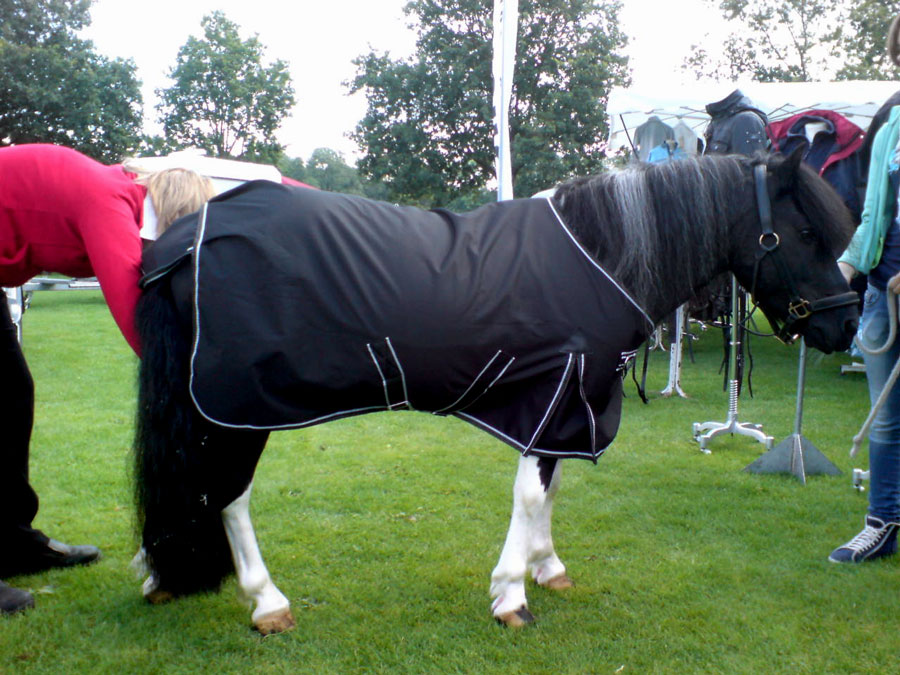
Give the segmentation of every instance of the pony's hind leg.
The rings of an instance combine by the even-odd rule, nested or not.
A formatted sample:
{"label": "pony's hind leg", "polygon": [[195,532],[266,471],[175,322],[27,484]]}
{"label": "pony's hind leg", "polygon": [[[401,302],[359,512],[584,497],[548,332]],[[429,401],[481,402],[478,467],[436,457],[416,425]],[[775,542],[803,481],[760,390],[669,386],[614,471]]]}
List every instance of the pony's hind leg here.
{"label": "pony's hind leg", "polygon": [[229,544],[231,549],[241,594],[253,605],[252,618],[253,626],[264,635],[290,630],[296,625],[289,607],[289,601],[273,583],[260,553],[250,517],[249,506],[252,483],[246,491],[222,511],[222,518]]}
{"label": "pony's hind leg", "polygon": [[509,530],[499,561],[492,574],[490,594],[493,599],[492,610],[494,617],[504,625],[519,626],[532,622],[535,617],[528,611],[525,590],[525,576],[529,572],[538,584],[553,589],[565,589],[573,584],[566,575],[566,569],[554,551],[551,533],[552,501],[559,487],[560,475],[559,461],[543,458],[521,457],[514,485],[513,507]]}
{"label": "pony's hind leg", "polygon": [[529,544],[529,569],[533,578],[538,585],[554,590],[563,590],[573,587],[573,583],[566,573],[566,568],[555,552],[551,533],[552,523],[553,500],[558,491],[561,480],[561,462],[555,459],[540,458],[537,462],[541,484],[545,490],[544,498],[539,508],[535,509],[529,524],[528,538]]}

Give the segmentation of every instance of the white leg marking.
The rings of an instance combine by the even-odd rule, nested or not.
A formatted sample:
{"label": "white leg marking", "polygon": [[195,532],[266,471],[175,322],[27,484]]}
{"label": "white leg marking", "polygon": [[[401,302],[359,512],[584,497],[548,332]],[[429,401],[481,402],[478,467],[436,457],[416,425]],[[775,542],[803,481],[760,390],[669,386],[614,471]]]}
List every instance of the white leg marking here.
{"label": "white leg marking", "polygon": [[159,592],[159,582],[156,576],[150,569],[146,559],[146,551],[144,547],[141,547],[132,560],[129,566],[135,573],[138,578],[147,575],[142,585],[142,596],[149,602],[153,604],[158,604],[167,602],[173,598],[171,594],[164,591]]}
{"label": "white leg marking", "polygon": [[244,493],[222,511],[222,518],[233,557],[241,594],[253,605],[252,619],[255,626],[260,627],[260,620],[273,615],[289,615],[289,601],[272,582],[259,550],[249,513],[249,507],[252,483]]}
{"label": "white leg marking", "polygon": [[142,595],[146,598],[150,597],[158,588],[159,584],[157,579],[154,574],[149,574],[142,584]]}
{"label": "white leg marking", "polygon": [[494,616],[498,618],[527,606],[524,581],[526,572],[530,570],[533,577],[540,585],[565,574],[565,567],[554,552],[551,532],[552,500],[559,487],[561,463],[557,463],[549,487],[546,491],[541,483],[537,457],[521,457],[519,462],[513,493],[513,506],[509,531],[498,562],[492,573],[490,593],[493,599],[492,610]]}
{"label": "white leg marking", "polygon": [[[558,491],[561,480],[561,461],[556,462],[550,484],[540,500],[536,500],[529,513],[530,517],[528,531],[528,556],[529,568],[533,578],[539,585],[545,585],[552,580],[564,577],[566,569],[555,552],[551,533],[553,504],[554,497]],[[539,476],[535,478],[538,488],[543,489]]]}
{"label": "white leg marking", "polygon": [[141,577],[150,574],[149,566],[146,561],[146,549],[142,546],[137,552],[128,566],[135,572],[136,577]]}

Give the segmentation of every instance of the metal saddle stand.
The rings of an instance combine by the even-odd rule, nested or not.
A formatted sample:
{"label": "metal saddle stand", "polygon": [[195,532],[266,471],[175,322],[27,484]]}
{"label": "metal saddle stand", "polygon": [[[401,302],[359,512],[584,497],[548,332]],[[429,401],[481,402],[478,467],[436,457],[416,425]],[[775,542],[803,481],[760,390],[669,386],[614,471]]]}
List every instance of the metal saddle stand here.
{"label": "metal saddle stand", "polygon": [[773,445],[774,438],[764,433],[760,424],[738,422],[738,413],[739,383],[737,372],[738,353],[741,347],[740,341],[739,300],[740,291],[736,278],[732,276],[732,292],[731,303],[732,307],[730,351],[729,356],[729,365],[731,378],[729,382],[729,406],[727,420],[723,423],[715,422],[693,423],[693,438],[699,442],[700,450],[704,453],[709,454],[708,443],[714,437],[723,434],[735,434],[749,436],[764,444],[770,451]]}
{"label": "metal saddle stand", "polygon": [[670,342],[670,353],[669,376],[667,385],[661,392],[661,396],[666,397],[676,394],[687,399],[687,396],[681,386],[681,372],[683,348],[685,317],[685,305],[680,305],[676,311],[674,338]]}
{"label": "metal saddle stand", "polygon": [[806,474],[841,475],[841,471],[801,433],[804,389],[805,385],[807,348],[805,341],[801,337],[798,376],[796,411],[793,433],[744,469],[744,471],[752,473],[790,473],[797,477],[802,484],[806,485]]}

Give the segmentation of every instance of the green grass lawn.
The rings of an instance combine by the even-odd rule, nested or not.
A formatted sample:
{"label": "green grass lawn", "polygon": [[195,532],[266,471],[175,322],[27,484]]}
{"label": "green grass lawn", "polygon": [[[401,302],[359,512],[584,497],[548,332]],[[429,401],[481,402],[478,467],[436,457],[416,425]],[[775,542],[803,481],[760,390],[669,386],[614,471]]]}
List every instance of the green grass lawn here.
{"label": "green grass lawn", "polygon": [[[900,559],[852,567],[830,564],[826,555],[860,530],[867,500],[851,488],[851,468],[868,466],[864,451],[852,461],[847,450],[868,409],[864,375],[839,375],[847,356],[810,353],[803,433],[845,473],[839,477],[810,476],[806,487],[789,475],[754,475],[741,471],[766,449],[748,437],[716,437],[705,456],[691,437],[692,422],[725,421],[728,402],[718,370],[722,356],[721,332],[710,329],[694,345],[694,364],[686,354],[683,383],[690,399],[658,397],[667,375],[667,357],[657,351],[650,360],[650,405],[642,405],[629,381],[621,433],[597,466],[581,461],[566,461],[556,511],[554,541],[577,586],[562,595],[530,586],[529,601],[538,623],[520,632],[499,627],[489,615],[488,581],[506,532],[517,453],[461,421],[408,413],[377,414],[273,436],[257,472],[252,510],[261,547],[274,580],[292,602],[298,629],[264,639],[249,628],[249,611],[236,600],[233,580],[221,592],[150,607],[141,600],[140,583],[128,566],[136,548],[129,478],[136,363],[96,292],[38,292],[25,318],[25,347],[38,392],[31,461],[32,479],[43,501],[36,525],[66,542],[97,544],[105,558],[90,568],[52,572],[7,580],[36,594],[36,610],[0,621],[0,673],[166,673],[170,672],[313,673],[883,673],[895,669],[900,643]],[[793,431],[798,349],[767,340],[754,340],[753,398],[741,397],[739,420],[760,423],[779,442]]]}

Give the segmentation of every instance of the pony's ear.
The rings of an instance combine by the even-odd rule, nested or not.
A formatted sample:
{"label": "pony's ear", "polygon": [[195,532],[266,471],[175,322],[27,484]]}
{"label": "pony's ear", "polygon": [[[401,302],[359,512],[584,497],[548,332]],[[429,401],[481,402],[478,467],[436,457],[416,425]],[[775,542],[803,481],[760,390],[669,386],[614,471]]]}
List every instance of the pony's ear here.
{"label": "pony's ear", "polygon": [[789,189],[796,183],[797,177],[803,158],[804,151],[802,146],[797,146],[792,152],[775,163],[772,167],[772,174],[775,179],[776,186],[779,190]]}

